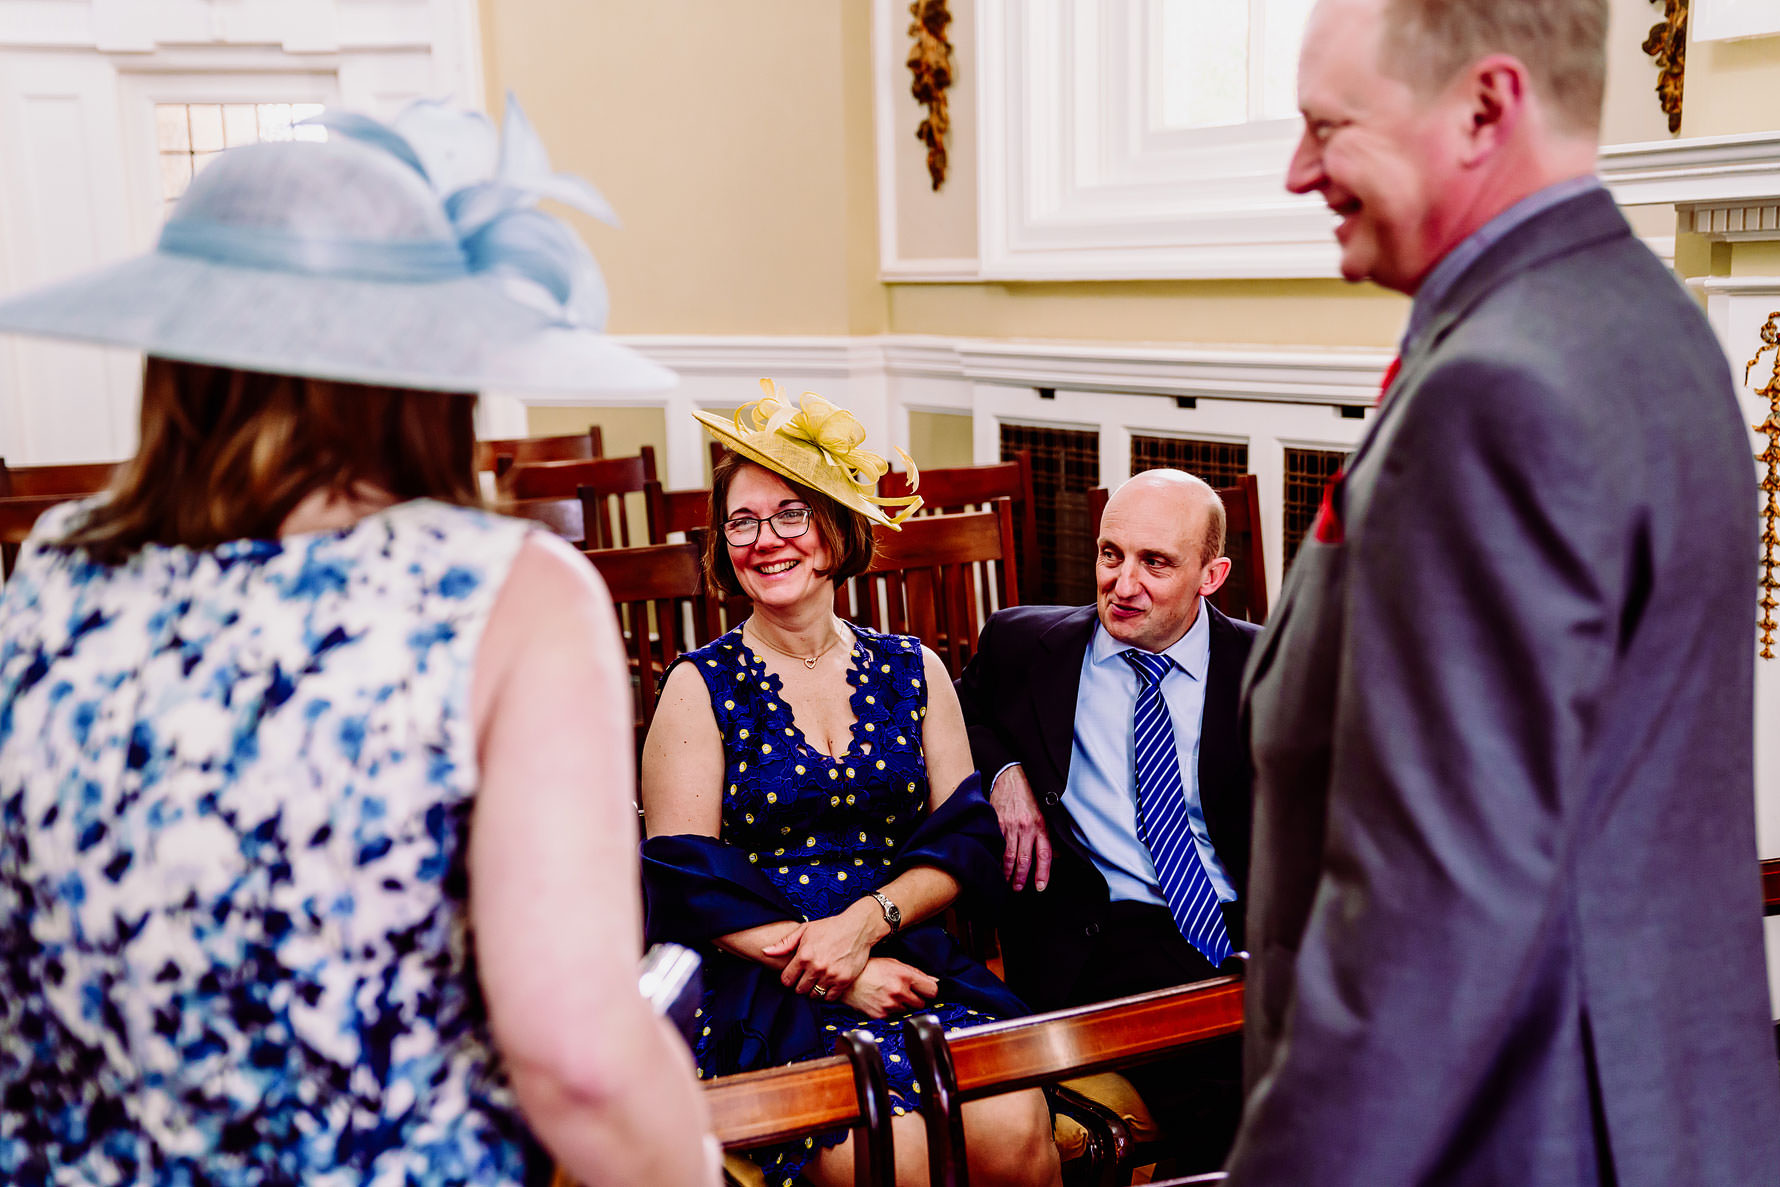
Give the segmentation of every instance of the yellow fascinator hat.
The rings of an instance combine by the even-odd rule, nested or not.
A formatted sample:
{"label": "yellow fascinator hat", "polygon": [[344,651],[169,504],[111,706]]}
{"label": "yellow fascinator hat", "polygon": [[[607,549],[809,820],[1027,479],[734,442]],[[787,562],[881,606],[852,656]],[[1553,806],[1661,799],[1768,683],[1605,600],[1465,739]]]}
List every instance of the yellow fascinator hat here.
{"label": "yellow fascinator hat", "polygon": [[[693,416],[723,445],[785,478],[819,492],[872,521],[894,529],[923,505],[920,496],[881,497],[876,494],[877,483],[890,468],[884,457],[861,447],[866,431],[855,415],[806,390],[794,408],[773,379],[761,378],[762,399],[739,407],[730,421],[697,409]],[[907,453],[896,450],[908,467],[908,487],[912,491],[918,487],[918,471]],[[900,508],[894,515],[886,513],[886,508]]]}

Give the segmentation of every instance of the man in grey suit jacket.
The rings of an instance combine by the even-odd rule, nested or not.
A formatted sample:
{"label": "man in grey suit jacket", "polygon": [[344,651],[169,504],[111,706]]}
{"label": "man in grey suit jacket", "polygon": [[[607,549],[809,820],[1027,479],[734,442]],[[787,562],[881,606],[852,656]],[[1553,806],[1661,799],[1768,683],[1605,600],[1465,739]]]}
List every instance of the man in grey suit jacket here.
{"label": "man in grey suit jacket", "polygon": [[1752,457],[1723,354],[1696,306],[1631,232],[1592,172],[1601,101],[1607,0],[1319,0],[1305,40],[1298,81],[1305,126],[1287,188],[1320,193],[1337,217],[1343,272],[1415,296],[1399,369],[1367,434],[1330,490],[1247,673],[1244,705],[1256,775],[1245,1043],[1249,1099],[1230,1169],[1232,1186],[1780,1184],[1780,1099],[1763,964],[1753,818],[1752,681],[1756,527]]}

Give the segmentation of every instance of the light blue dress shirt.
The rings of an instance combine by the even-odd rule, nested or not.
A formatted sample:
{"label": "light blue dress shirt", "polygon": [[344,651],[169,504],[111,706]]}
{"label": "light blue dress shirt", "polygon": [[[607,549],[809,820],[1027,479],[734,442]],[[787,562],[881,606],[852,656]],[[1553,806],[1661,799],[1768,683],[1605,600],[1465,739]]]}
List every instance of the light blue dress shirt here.
{"label": "light blue dress shirt", "polygon": [[[1166,905],[1150,852],[1137,836],[1133,717],[1138,689],[1137,675],[1120,654],[1128,647],[1112,638],[1097,621],[1082,663],[1075,715],[1071,758],[1063,804],[1085,848],[1108,883],[1110,898]],[[1161,690],[1170,714],[1192,833],[1209,878],[1221,901],[1235,901],[1238,896],[1211,843],[1200,799],[1198,782],[1199,746],[1210,645],[1209,614],[1201,607],[1187,633],[1163,652],[1176,663],[1162,680]]]}

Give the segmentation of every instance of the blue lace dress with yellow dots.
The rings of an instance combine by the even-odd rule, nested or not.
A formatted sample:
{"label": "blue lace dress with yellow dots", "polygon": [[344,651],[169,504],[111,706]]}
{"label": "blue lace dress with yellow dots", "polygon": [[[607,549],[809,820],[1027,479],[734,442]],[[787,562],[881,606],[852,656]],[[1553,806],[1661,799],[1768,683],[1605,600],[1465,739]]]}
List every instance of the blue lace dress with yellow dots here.
{"label": "blue lace dress with yellow dots", "polygon": [[[772,969],[719,951],[708,942],[718,935],[785,919],[817,919],[837,914],[911,865],[935,865],[958,879],[966,896],[995,899],[1000,892],[1001,833],[973,775],[931,813],[922,743],[926,701],[922,650],[917,640],[856,627],[848,674],[854,720],[849,748],[837,759],[807,744],[778,683],[735,630],[685,657],[705,679],[727,756],[720,837],[652,837],[643,847],[650,941],[672,940],[700,947],[707,961],[695,1053],[701,1078],[746,1071],[829,1055],[840,1032],[863,1027],[879,1041],[897,1113],[913,1109],[919,1100],[904,1049],[900,1016],[874,1021],[839,1003],[817,1001],[785,989]],[[873,950],[921,968],[940,981],[939,997],[926,1008],[948,1029],[1029,1012],[991,972],[967,957],[936,919],[904,928]],[[838,1144],[847,1134],[840,1132],[756,1152],[770,1185],[792,1184],[817,1147]]]}

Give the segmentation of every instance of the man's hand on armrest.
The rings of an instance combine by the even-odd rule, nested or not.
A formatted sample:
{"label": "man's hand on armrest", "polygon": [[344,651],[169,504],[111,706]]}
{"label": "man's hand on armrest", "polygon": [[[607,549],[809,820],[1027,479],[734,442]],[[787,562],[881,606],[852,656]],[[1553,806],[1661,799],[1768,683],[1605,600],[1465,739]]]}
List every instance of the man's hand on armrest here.
{"label": "man's hand on armrest", "polygon": [[995,777],[989,799],[996,812],[1006,843],[1003,866],[1004,874],[1015,891],[1023,890],[1030,872],[1036,891],[1044,891],[1049,879],[1052,857],[1052,847],[1044,819],[1038,808],[1034,794],[1021,766],[1015,762],[1003,768]]}

